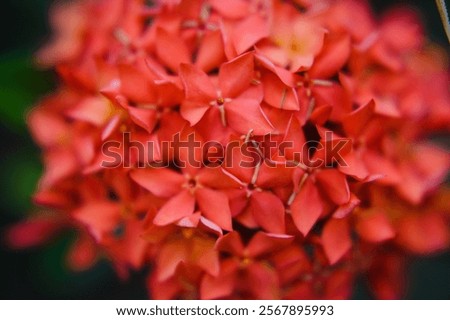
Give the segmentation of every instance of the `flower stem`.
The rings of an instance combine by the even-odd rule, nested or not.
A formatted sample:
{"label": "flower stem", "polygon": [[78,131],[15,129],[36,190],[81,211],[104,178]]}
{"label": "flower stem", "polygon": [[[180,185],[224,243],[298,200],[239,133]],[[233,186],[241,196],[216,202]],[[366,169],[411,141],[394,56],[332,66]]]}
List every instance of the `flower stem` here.
{"label": "flower stem", "polygon": [[444,28],[448,40],[450,43],[450,25],[448,12],[446,6],[445,0],[436,0],[436,4],[438,8]]}

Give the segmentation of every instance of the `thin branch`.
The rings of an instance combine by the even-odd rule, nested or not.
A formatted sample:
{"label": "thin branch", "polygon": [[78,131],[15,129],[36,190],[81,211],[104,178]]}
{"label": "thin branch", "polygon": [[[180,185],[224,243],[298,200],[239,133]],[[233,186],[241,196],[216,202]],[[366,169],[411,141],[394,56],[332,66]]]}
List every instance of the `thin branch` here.
{"label": "thin branch", "polygon": [[448,41],[450,42],[450,25],[448,12],[446,6],[445,0],[436,0],[436,4],[438,8],[444,28],[445,32],[447,36]]}

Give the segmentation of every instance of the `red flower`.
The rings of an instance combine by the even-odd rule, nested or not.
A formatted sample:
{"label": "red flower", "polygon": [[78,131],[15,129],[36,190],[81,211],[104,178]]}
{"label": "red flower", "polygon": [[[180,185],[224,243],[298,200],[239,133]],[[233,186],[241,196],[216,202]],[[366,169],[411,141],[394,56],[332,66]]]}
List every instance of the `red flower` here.
{"label": "red flower", "polygon": [[[120,276],[126,277],[129,270],[149,266],[148,289],[152,298],[342,299],[351,297],[354,279],[361,276],[367,278],[376,298],[399,298],[404,292],[407,255],[424,255],[446,250],[450,247],[448,191],[442,187],[450,165],[448,153],[436,147],[427,137],[449,130],[450,117],[446,52],[426,42],[416,15],[407,10],[394,10],[377,21],[365,1],[160,0],[149,6],[144,0],[80,0],[58,7],[52,12],[53,40],[37,54],[41,64],[55,68],[61,81],[57,90],[42,101],[28,116],[30,131],[43,152],[44,172],[33,200],[46,208],[6,232],[7,243],[16,248],[45,244],[56,234],[72,227],[79,234],[66,259],[73,269],[83,270],[93,265],[102,254],[111,260]],[[200,145],[177,148],[177,143],[188,141],[192,135]]]}
{"label": "red flower", "polygon": [[227,177],[217,170],[206,168],[199,170],[191,170],[183,175],[164,168],[156,169],[139,169],[131,172],[131,178],[139,184],[157,196],[169,199],[160,209],[156,215],[153,222],[157,225],[164,226],[194,215],[196,204],[204,216],[216,224],[221,228],[228,231],[232,230],[232,220],[231,213],[227,196],[224,192],[213,189],[216,184],[218,179],[226,179]]}
{"label": "red flower", "polygon": [[200,121],[207,111],[211,108],[216,108],[219,112],[223,127],[229,126],[239,133],[246,133],[251,130],[257,135],[263,135],[271,131],[271,126],[261,109],[260,104],[262,97],[260,91],[256,88],[252,88],[251,82],[253,77],[254,67],[254,58],[252,53],[247,53],[222,65],[219,70],[217,88],[213,83],[211,79],[203,72],[190,65],[180,65],[180,76],[185,88],[186,98],[181,107],[181,115],[193,125]]}

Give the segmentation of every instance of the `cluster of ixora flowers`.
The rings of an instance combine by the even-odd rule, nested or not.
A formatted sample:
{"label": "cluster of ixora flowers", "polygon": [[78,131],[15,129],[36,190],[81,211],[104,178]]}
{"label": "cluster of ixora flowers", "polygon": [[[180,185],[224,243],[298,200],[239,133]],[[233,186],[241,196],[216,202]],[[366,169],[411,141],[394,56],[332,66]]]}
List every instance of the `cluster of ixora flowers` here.
{"label": "cluster of ixora flowers", "polygon": [[[19,247],[42,244],[66,229],[76,229],[78,236],[67,256],[68,265],[77,271],[89,268],[101,257],[108,257],[121,277],[149,265],[148,287],[151,298],[341,299],[351,297],[355,278],[364,277],[377,298],[401,298],[405,287],[405,267],[411,254],[430,254],[450,247],[448,189],[441,187],[450,165],[449,153],[431,144],[429,137],[449,129],[450,113],[446,53],[426,40],[415,13],[401,8],[376,18],[365,1],[296,0],[163,0],[152,3],[141,0],[81,0],[56,6],[51,17],[55,32],[53,41],[38,53],[39,63],[55,68],[60,80],[59,88],[30,112],[28,119],[32,134],[43,151],[45,170],[33,200],[43,208],[9,231],[10,244]],[[172,148],[174,140],[188,143],[191,136],[209,148]]]}

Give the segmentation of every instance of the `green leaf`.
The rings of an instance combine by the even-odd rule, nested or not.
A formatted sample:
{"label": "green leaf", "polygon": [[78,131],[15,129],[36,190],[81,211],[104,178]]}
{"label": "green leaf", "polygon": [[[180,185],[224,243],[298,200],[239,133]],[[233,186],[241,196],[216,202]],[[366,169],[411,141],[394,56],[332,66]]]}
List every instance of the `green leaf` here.
{"label": "green leaf", "polygon": [[0,166],[7,169],[5,170],[0,170],[0,198],[3,208],[3,213],[9,213],[15,216],[25,216],[32,207],[31,196],[35,189],[42,170],[39,160],[34,150],[28,150],[28,148],[24,148],[19,152],[14,152],[1,159]]}
{"label": "green leaf", "polygon": [[38,71],[33,65],[31,57],[22,54],[18,56],[10,54],[7,56],[0,57],[0,121],[11,130],[17,133],[25,134],[26,130],[25,115],[27,110],[36,103],[45,93],[49,92],[53,84],[52,78],[50,72]]}
{"label": "green leaf", "polygon": [[65,257],[67,252],[75,238],[75,233],[66,233],[32,256],[34,257],[32,265],[33,266],[34,280],[36,286],[42,294],[63,298],[76,296],[81,297],[87,292],[91,292],[111,281],[115,280],[116,276],[109,262],[102,260],[100,261],[90,269],[83,272],[74,272],[68,269],[65,261]]}

